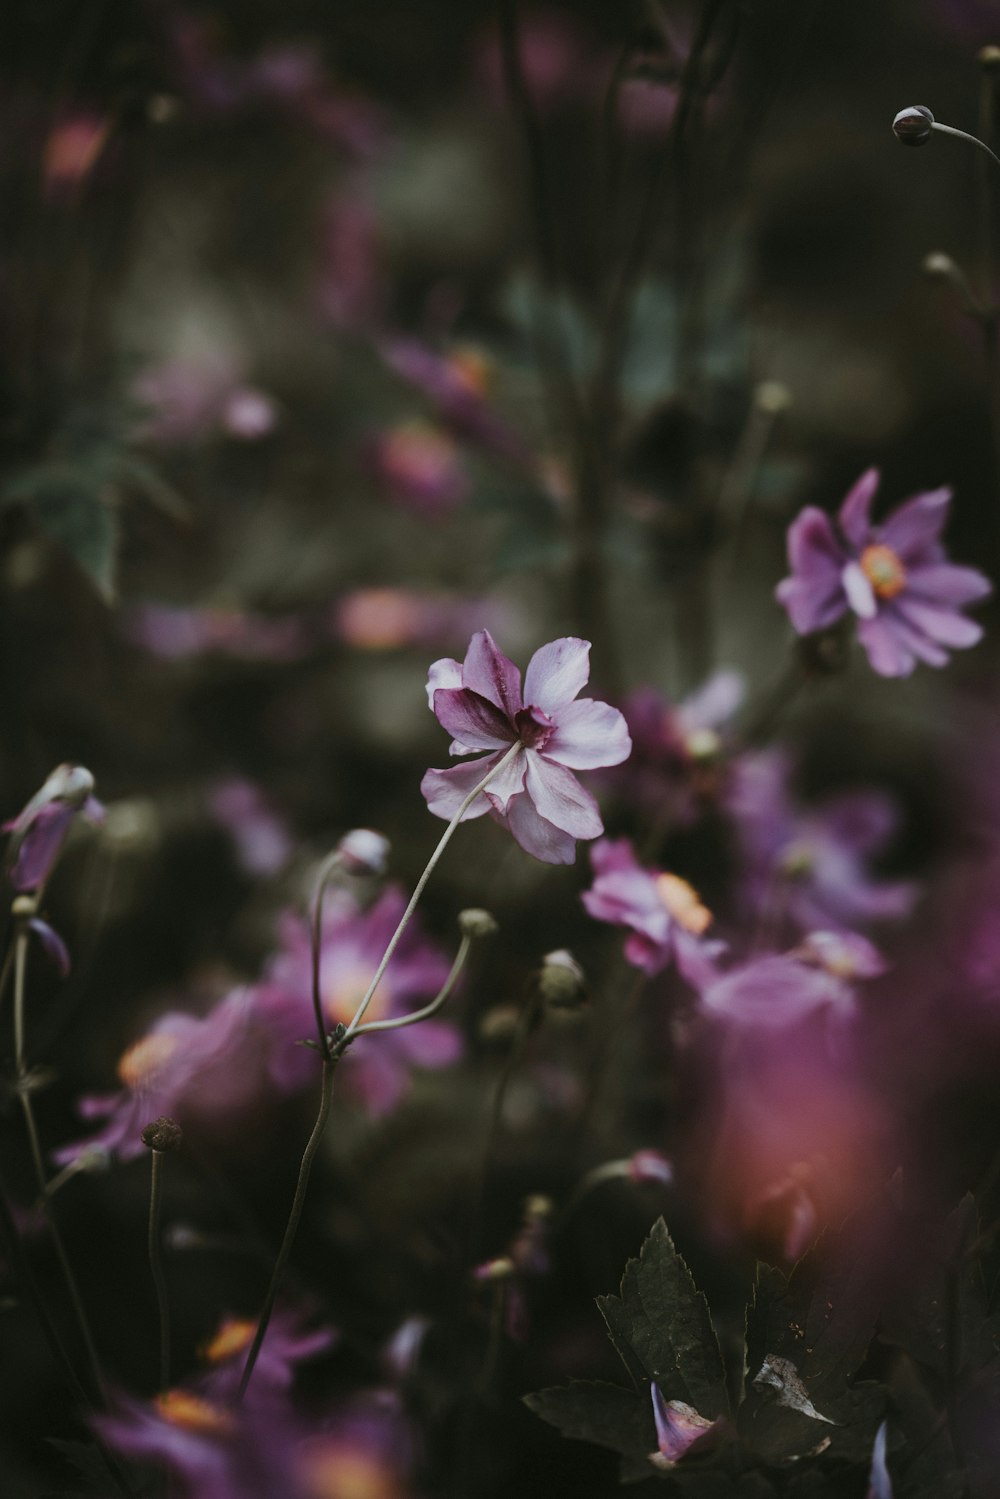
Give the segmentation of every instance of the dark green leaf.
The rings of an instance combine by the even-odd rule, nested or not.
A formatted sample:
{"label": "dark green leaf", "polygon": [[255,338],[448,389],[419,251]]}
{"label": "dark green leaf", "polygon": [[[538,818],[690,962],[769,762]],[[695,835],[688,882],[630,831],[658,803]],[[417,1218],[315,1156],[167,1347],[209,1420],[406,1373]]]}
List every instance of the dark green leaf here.
{"label": "dark green leaf", "polygon": [[651,1403],[646,1393],[640,1394],[604,1382],[574,1381],[567,1386],[550,1388],[524,1397],[525,1404],[537,1415],[559,1429],[565,1437],[592,1442],[615,1451],[645,1466],[644,1478],[652,1475],[646,1456],[657,1449]]}

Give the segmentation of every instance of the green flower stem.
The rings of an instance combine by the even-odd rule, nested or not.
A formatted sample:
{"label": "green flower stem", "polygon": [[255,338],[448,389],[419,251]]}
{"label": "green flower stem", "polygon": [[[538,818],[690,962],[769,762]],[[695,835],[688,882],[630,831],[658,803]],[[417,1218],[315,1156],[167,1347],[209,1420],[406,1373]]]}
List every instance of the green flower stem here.
{"label": "green flower stem", "polygon": [[26,972],[29,935],[29,928],[25,917],[17,917],[14,956],[14,1026],[16,1089],[19,1102],[24,1118],[42,1211],[46,1220],[83,1344],[90,1375],[101,1404],[107,1405],[107,1392],[96,1347],[73,1270],[49,1200],[45,1165],[35,1118],[25,1050],[25,1019]]}
{"label": "green flower stem", "polygon": [[241,1377],[236,1399],[237,1403],[241,1402],[251,1379],[269,1324],[277,1296],[294,1243],[303,1209],[312,1168],[329,1117],[333,1088],[333,1075],[340,1055],[335,1051],[330,1060],[323,1058],[321,1094],[319,1111],[301,1160],[293,1202],[278,1255],[276,1259],[253,1341],[250,1347]]}
{"label": "green flower stem", "polygon": [[941,123],[935,120],[931,124],[931,129],[936,132],[945,134],[965,141],[974,145],[991,159],[1000,168],[1000,158],[979,138],[967,132]]}
{"label": "green flower stem", "polygon": [[490,783],[521,751],[521,742],[515,742],[499,761],[465,798],[443,834],[418,881],[410,900],[388,945],[371,982],[341,1040],[341,1046],[348,1044],[357,1032],[369,1005],[434,869],[467,810]]}
{"label": "green flower stem", "polygon": [[473,941],[471,937],[464,935],[450,971],[436,997],[420,1010],[403,1016],[368,1022],[360,1026],[356,1034],[365,1034],[374,1032],[396,1030],[419,1022],[428,1018],[440,1009],[449,997],[464,966]]}
{"label": "green flower stem", "polygon": [[151,1153],[151,1178],[148,1225],[148,1253],[151,1272],[156,1292],[159,1320],[159,1388],[162,1392],[169,1388],[170,1355],[171,1337],[169,1299],[162,1259],[160,1239],[161,1177],[164,1151],[153,1149]]}

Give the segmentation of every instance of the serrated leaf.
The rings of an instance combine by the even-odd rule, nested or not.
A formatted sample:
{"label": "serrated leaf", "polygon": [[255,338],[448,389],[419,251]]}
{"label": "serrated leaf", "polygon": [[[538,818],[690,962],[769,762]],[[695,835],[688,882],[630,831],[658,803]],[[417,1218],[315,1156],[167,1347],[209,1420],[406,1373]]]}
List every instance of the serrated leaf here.
{"label": "serrated leaf", "polygon": [[523,1397],[526,1405],[539,1417],[558,1428],[568,1438],[592,1442],[636,1461],[645,1463],[645,1478],[651,1474],[646,1455],[656,1450],[656,1436],[649,1397],[611,1384],[597,1381],[574,1381],[566,1386],[549,1388]]}
{"label": "serrated leaf", "polygon": [[597,1299],[611,1339],[633,1378],[656,1379],[666,1400],[681,1399],[711,1420],[729,1412],[724,1365],[704,1296],[697,1290],[687,1266],[677,1252],[663,1218],[655,1223],[641,1250],[640,1257],[627,1263],[618,1297],[610,1296]]}
{"label": "serrated leaf", "polygon": [[25,504],[49,538],[65,550],[91,579],[103,597],[111,601],[114,595],[114,569],[117,547],[117,523],[112,509],[103,497],[103,486],[94,485],[91,477],[70,464],[51,463],[26,471],[5,486],[2,493],[3,502]]}

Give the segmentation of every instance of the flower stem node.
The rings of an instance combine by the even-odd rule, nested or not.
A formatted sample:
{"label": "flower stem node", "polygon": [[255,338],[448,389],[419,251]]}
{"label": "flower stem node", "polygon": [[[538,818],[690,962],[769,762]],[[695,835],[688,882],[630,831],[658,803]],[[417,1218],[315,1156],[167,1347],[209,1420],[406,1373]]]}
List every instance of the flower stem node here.
{"label": "flower stem node", "polygon": [[161,1116],[145,1126],[141,1132],[142,1142],[151,1150],[163,1153],[174,1152],[180,1149],[182,1138],[182,1129],[171,1117]]}
{"label": "flower stem node", "polygon": [[892,128],[897,138],[902,144],[913,147],[924,145],[931,138],[935,118],[927,106],[910,106],[898,112],[894,119]]}
{"label": "flower stem node", "polygon": [[460,913],[458,919],[459,930],[462,936],[472,939],[485,938],[496,934],[499,929],[498,924],[492,914],[482,908],[467,908]]}
{"label": "flower stem node", "polygon": [[568,950],[560,949],[547,954],[543,960],[538,982],[541,997],[546,1004],[556,1009],[575,1008],[585,1000],[586,994],[583,970]]}

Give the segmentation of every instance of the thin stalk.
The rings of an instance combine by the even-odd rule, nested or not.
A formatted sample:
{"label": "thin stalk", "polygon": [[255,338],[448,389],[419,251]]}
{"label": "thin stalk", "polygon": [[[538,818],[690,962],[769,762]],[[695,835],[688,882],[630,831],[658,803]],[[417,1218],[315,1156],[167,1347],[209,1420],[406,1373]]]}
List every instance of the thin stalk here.
{"label": "thin stalk", "polygon": [[74,1273],[48,1197],[46,1170],[34,1113],[25,1052],[25,1019],[26,971],[29,931],[26,921],[19,917],[15,938],[14,979],[14,1030],[17,1095],[24,1118],[37,1185],[43,1211],[85,1350],[90,1374],[101,1403],[107,1405],[107,1392],[96,1348]]}
{"label": "thin stalk", "polygon": [[341,1050],[356,1035],[369,1005],[433,871],[467,810],[490,783],[521,751],[521,742],[516,742],[465,798],[438,843],[418,881],[410,900],[388,945],[372,980],[340,1042]]}
{"label": "thin stalk", "polygon": [[972,144],[989,157],[996,165],[1000,168],[1000,158],[979,138],[965,131],[941,123],[935,120],[930,125],[931,130],[963,140]]}
{"label": "thin stalk", "polygon": [[502,1121],[503,1107],[510,1082],[525,1053],[529,1041],[535,1030],[542,1013],[542,1000],[536,992],[521,1012],[508,1056],[504,1064],[494,1090],[481,1156],[477,1194],[471,1219],[469,1259],[473,1264],[478,1260],[488,1180]]}
{"label": "thin stalk", "polygon": [[159,1321],[159,1389],[163,1391],[169,1388],[171,1334],[169,1300],[162,1258],[160,1236],[161,1180],[163,1152],[154,1148],[151,1152],[151,1175],[148,1228],[148,1253],[151,1272],[156,1292]]}
{"label": "thin stalk", "polygon": [[321,978],[322,918],[324,897],[331,877],[342,862],[342,857],[339,850],[335,850],[324,863],[321,870],[315,901],[312,930],[312,998],[321,1054],[325,1062],[331,1061],[332,1057],[322,1005]]}
{"label": "thin stalk", "polygon": [[434,999],[421,1009],[403,1016],[368,1022],[359,1027],[356,1035],[365,1034],[374,1032],[396,1030],[422,1021],[430,1017],[441,1008],[450,995],[465,963],[472,944],[472,938],[464,935],[450,971],[442,987]]}
{"label": "thin stalk", "polygon": [[241,1402],[252,1377],[269,1324],[276,1300],[293,1247],[303,1210],[314,1160],[318,1151],[329,1115],[332,1098],[334,1073],[339,1057],[335,1052],[331,1060],[323,1059],[320,1105],[314,1125],[301,1160],[293,1201],[281,1245],[276,1259],[252,1344],[249,1349],[237,1392],[236,1403]]}

